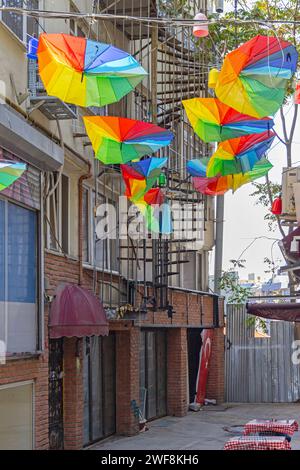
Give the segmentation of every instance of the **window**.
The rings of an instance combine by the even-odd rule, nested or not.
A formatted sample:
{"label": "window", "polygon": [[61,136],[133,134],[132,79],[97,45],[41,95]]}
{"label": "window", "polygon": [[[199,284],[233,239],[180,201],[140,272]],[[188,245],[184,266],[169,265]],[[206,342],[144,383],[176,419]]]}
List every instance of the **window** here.
{"label": "window", "polygon": [[90,231],[90,211],[89,190],[85,188],[83,188],[83,202],[82,216],[83,238],[83,261],[88,263],[89,262],[91,253],[90,252],[90,241],[89,237]]}
{"label": "window", "polygon": [[4,386],[0,386],[0,450],[33,450],[33,428],[33,383],[17,383]]}
{"label": "window", "polygon": [[65,253],[69,253],[69,178],[65,175],[61,175],[58,181],[59,175],[48,174],[48,187],[49,195],[47,199],[47,220],[48,224],[47,233],[47,243],[46,245],[48,249]]}
{"label": "window", "polygon": [[[26,43],[29,36],[33,36],[38,37],[39,31],[39,26],[37,20],[31,17],[27,16],[27,17],[14,12],[3,12],[1,18],[4,23],[15,33],[20,40]],[[38,10],[39,6],[39,0],[6,0],[5,5],[7,6],[23,8],[22,7],[32,10]]]}
{"label": "window", "polygon": [[34,353],[37,349],[37,274],[38,270],[37,247],[37,213],[33,211],[12,203],[7,200],[0,199],[0,255],[2,261],[0,267],[0,340],[4,342],[7,354],[18,353]]}
{"label": "window", "polygon": [[[96,204],[95,197],[95,192],[84,188],[83,197],[83,251],[84,261],[101,269],[116,271],[119,271],[118,256],[119,256],[118,219],[116,222],[116,227],[107,227],[107,235],[97,239],[96,230],[96,226],[102,218],[100,217],[94,217],[94,212]],[[97,198],[97,207],[101,204],[109,204],[114,206],[116,215],[118,218],[118,210],[116,202],[105,198],[103,195],[99,194]]]}

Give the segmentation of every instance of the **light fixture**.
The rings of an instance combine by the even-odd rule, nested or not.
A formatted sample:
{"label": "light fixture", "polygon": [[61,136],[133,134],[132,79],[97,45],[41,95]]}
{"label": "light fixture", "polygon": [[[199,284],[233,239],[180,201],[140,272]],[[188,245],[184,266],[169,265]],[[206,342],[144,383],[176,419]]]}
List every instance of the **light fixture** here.
{"label": "light fixture", "polygon": [[216,0],[216,12],[219,13],[223,13],[224,9],[224,1],[222,0]]}
{"label": "light fixture", "polygon": [[[198,38],[208,36],[209,32],[208,27],[208,23],[200,22],[202,23],[195,24],[193,28],[193,35]],[[207,18],[205,14],[201,13],[197,13],[194,18],[196,20],[203,20],[201,21],[207,20]]]}

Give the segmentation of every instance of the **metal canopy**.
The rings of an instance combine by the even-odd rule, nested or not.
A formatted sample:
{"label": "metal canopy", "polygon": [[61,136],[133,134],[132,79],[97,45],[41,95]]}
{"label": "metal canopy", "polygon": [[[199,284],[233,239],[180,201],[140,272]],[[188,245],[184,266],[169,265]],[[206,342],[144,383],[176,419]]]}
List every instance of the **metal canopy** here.
{"label": "metal canopy", "polygon": [[253,315],[272,320],[281,320],[293,322],[300,322],[300,303],[247,303],[246,306],[247,313]]}
{"label": "metal canopy", "polygon": [[20,114],[13,111],[8,105],[0,104],[0,139],[1,145],[14,154],[18,156],[42,170],[49,171],[57,171],[64,164],[64,152],[61,146],[57,145],[55,142],[28,123]]}

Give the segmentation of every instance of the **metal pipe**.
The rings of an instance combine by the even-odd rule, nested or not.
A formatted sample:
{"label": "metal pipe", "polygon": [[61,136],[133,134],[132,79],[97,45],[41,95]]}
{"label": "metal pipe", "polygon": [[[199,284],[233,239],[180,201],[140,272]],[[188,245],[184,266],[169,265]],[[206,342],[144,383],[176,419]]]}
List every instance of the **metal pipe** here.
{"label": "metal pipe", "polygon": [[218,294],[220,293],[220,279],[222,275],[222,269],[223,247],[223,236],[224,214],[224,195],[220,196],[217,196],[216,224],[215,252],[215,258],[214,281],[214,292]]}

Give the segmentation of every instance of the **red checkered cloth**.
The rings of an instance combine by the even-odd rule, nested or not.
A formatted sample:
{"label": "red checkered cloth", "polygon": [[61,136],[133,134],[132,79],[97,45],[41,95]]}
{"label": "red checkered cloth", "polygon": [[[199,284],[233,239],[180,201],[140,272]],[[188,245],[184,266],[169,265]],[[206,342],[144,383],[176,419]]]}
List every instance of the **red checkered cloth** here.
{"label": "red checkered cloth", "polygon": [[294,420],[253,420],[247,423],[244,428],[244,435],[248,435],[255,434],[263,432],[270,433],[280,433],[285,434],[291,436],[293,435],[295,431],[298,431],[298,423]]}
{"label": "red checkered cloth", "polygon": [[234,437],[227,441],[224,447],[224,450],[291,450],[290,444],[285,437],[278,436],[262,436],[264,437],[256,436],[237,436],[239,437]]}

